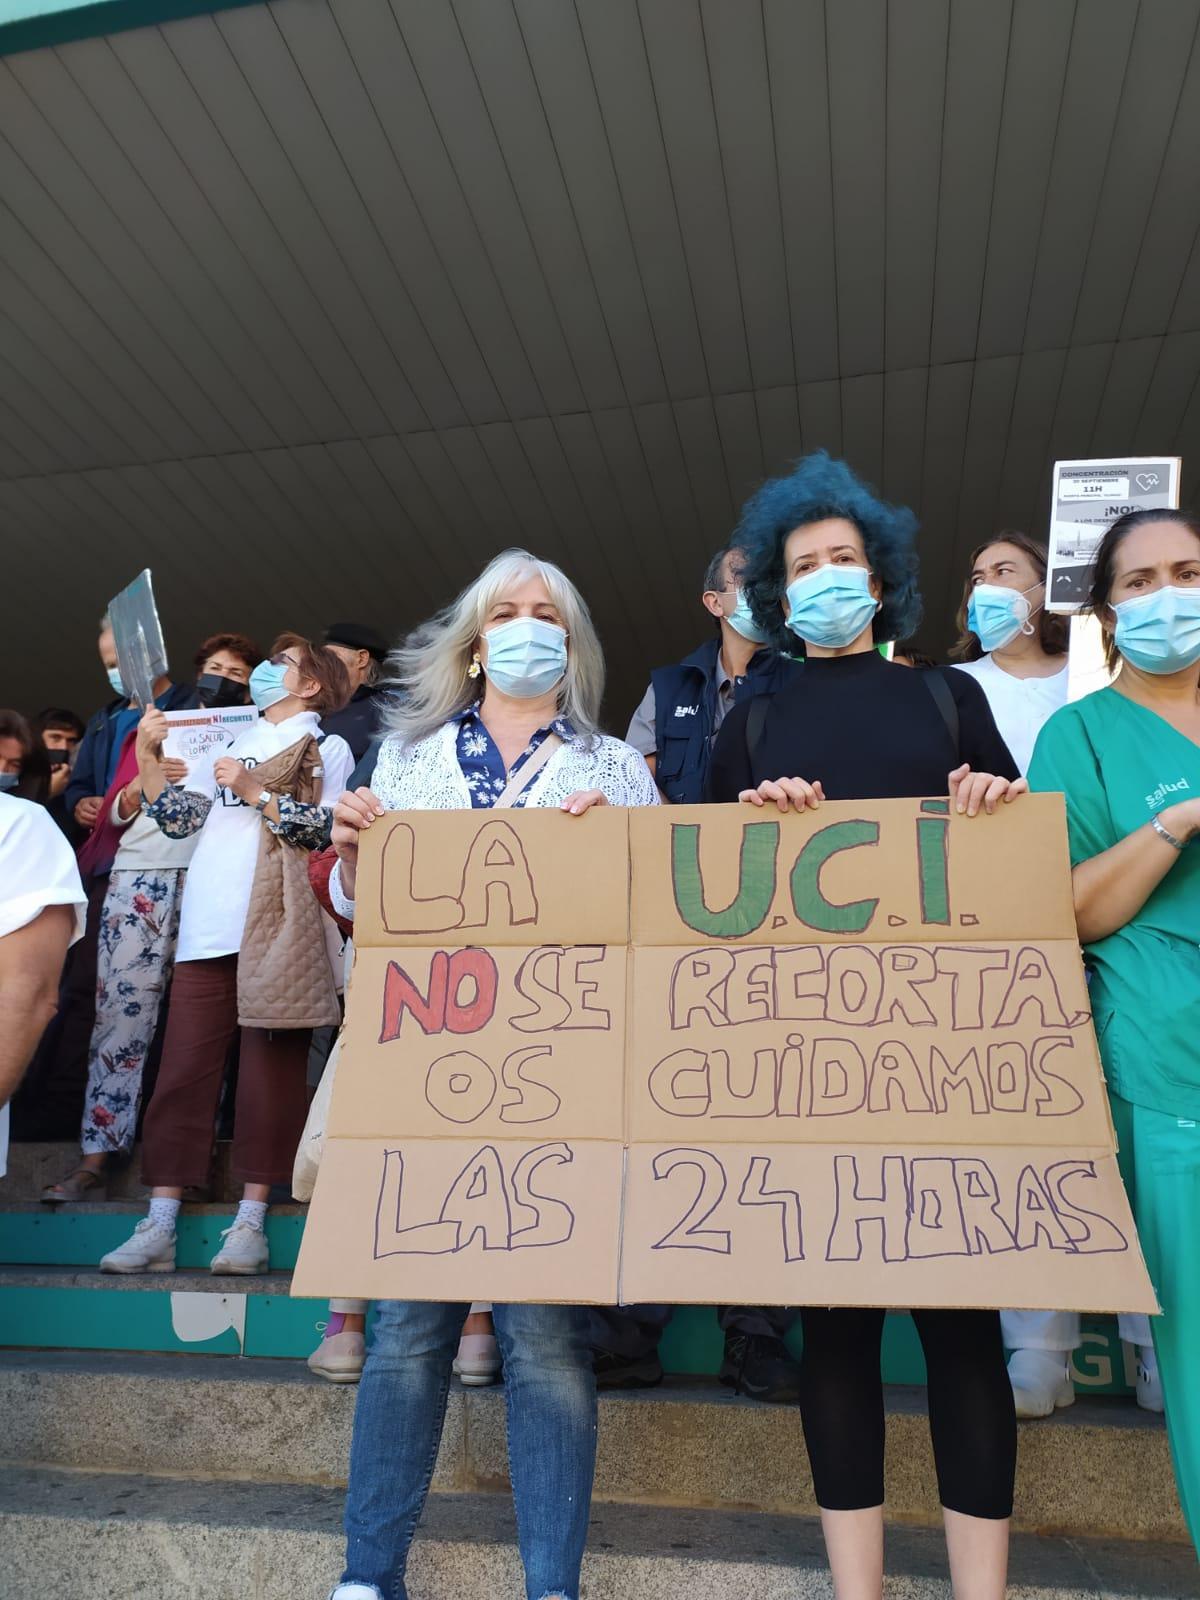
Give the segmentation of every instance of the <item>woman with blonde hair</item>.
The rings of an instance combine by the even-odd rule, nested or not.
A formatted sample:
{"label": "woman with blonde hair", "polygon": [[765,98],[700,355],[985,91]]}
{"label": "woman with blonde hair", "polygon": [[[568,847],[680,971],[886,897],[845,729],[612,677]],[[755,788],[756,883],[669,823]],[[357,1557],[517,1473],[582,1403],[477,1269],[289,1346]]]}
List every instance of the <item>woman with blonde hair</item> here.
{"label": "woman with blonde hair", "polygon": [[[333,843],[339,857],[329,883],[331,902],[341,917],[353,919],[359,834],[387,810],[551,806],[579,816],[594,806],[658,804],[658,794],[643,758],[627,744],[597,732],[604,673],[601,649],[583,599],[559,568],[517,549],[500,554],[451,606],[414,633],[391,659],[398,689],[371,788],[345,794],[334,809]],[[452,1364],[467,1305],[387,1301],[381,1305],[356,1410],[346,1510],[347,1555],[344,1575],[330,1600],[404,1600],[407,1551],[423,1506],[443,1421]],[[575,1600],[585,1540],[595,1456],[595,1390],[585,1312],[562,1305],[498,1305],[493,1315],[505,1367],[509,1453],[527,1597]]]}

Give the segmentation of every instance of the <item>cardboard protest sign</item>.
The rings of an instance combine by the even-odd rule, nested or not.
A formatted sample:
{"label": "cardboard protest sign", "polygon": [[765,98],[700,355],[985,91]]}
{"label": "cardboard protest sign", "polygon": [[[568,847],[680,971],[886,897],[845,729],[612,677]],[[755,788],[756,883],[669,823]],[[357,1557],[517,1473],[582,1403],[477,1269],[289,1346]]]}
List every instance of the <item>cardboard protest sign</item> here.
{"label": "cardboard protest sign", "polygon": [[185,785],[210,794],[216,784],[212,772],[214,762],[228,749],[239,735],[256,725],[260,716],[254,705],[211,710],[200,708],[165,713],[169,731],[163,745],[164,755],[185,761],[188,769]]}
{"label": "cardboard protest sign", "polygon": [[955,816],[945,799],[828,804],[801,816],[729,806],[597,810],[579,821],[551,811],[407,813],[385,817],[365,836],[359,870],[358,948],[326,1149],[293,1287],[295,1293],[450,1299],[944,1305],[1152,1311],[1155,1306],[1120,1179],[1073,919],[1062,800],[1039,795],[977,820]]}
{"label": "cardboard protest sign", "polygon": [[136,704],[144,708],[152,704],[154,683],[168,672],[168,661],[161,627],[153,595],[151,572],[147,569],[110,601],[107,614],[112,628],[121,677],[127,693]]}
{"label": "cardboard protest sign", "polygon": [[1177,457],[1126,457],[1055,462],[1053,474],[1046,604],[1049,612],[1075,612],[1088,600],[1095,554],[1106,530],[1120,516],[1136,510],[1178,506],[1181,462]]}

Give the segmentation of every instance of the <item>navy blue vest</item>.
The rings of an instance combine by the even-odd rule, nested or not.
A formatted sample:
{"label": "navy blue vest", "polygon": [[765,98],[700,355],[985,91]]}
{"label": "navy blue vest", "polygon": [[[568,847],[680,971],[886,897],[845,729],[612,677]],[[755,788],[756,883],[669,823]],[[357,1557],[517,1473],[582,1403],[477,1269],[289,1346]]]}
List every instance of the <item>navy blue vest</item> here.
{"label": "navy blue vest", "polygon": [[[720,637],[716,636],[676,665],[656,669],[650,674],[655,696],[656,782],[669,801],[682,804],[701,802],[710,758],[719,669]],[[745,676],[735,684],[734,703],[781,690],[802,665],[769,649],[761,649],[753,656]]]}

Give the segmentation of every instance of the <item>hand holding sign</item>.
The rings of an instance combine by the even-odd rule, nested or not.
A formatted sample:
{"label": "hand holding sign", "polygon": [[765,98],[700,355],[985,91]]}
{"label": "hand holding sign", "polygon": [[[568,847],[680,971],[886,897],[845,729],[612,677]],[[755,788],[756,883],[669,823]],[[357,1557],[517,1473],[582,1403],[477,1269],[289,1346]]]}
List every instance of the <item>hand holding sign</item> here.
{"label": "hand holding sign", "polygon": [[344,792],[333,808],[332,843],[340,863],[343,891],[353,899],[355,892],[355,879],[360,833],[369,828],[375,819],[384,815],[383,805],[368,787],[361,787],[357,790]]}
{"label": "hand holding sign", "polygon": [[563,811],[572,815],[582,815],[594,807],[608,805],[608,800],[602,791],[596,789],[572,792],[562,803],[560,807]]}
{"label": "hand holding sign", "polygon": [[152,704],[143,714],[138,724],[136,738],[136,750],[139,760],[160,761],[162,756],[162,748],[169,731],[169,725],[165,714]]}
{"label": "hand holding sign", "polygon": [[949,795],[957,813],[973,817],[978,815],[981,805],[986,814],[991,815],[1000,801],[1007,804],[1030,789],[1024,777],[1015,781],[985,773],[973,772],[966,763],[948,774]]}
{"label": "hand holding sign", "polygon": [[765,780],[756,788],[750,788],[739,792],[739,802],[761,807],[768,801],[773,801],[781,812],[787,812],[790,804],[798,813],[808,808],[816,810],[825,798],[820,781],[810,783],[797,777],[773,780]]}

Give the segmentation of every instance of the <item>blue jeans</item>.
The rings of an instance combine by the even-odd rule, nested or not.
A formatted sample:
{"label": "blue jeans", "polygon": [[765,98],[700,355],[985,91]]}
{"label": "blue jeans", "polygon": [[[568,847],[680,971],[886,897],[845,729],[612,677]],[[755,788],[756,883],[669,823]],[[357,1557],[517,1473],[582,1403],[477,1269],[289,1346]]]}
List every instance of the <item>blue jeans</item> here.
{"label": "blue jeans", "polygon": [[[596,1401],[586,1312],[577,1307],[498,1303],[492,1313],[504,1365],[509,1458],[527,1600],[553,1595],[575,1600],[588,1524],[596,1445]],[[383,1301],[358,1391],[345,1516],[347,1552],[343,1582],[376,1585],[384,1600],[406,1600],[404,1577],[408,1551],[424,1505],[439,1447],[454,1356],[468,1305]]]}

